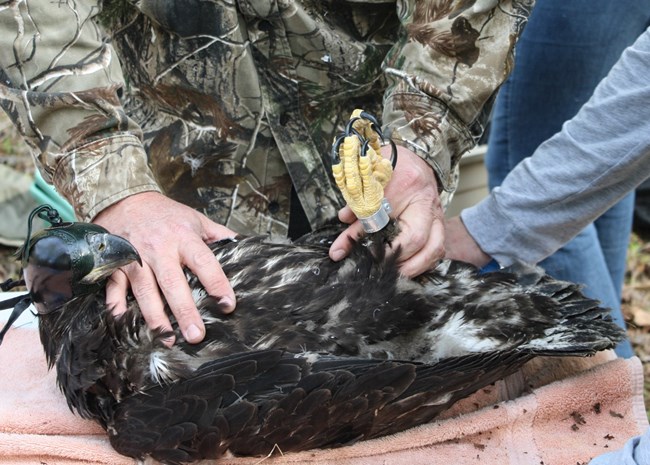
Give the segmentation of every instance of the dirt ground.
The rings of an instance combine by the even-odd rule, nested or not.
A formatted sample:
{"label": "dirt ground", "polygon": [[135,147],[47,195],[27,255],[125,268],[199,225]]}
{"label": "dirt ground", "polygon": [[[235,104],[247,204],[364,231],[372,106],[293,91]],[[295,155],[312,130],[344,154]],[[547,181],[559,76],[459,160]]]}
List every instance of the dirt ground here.
{"label": "dirt ground", "polygon": [[650,242],[643,242],[633,234],[628,252],[627,269],[625,284],[622,297],[624,314],[628,323],[628,334],[636,354],[643,364],[645,377],[645,397],[646,411],[650,414]]}
{"label": "dirt ground", "polygon": [[[650,413],[650,242],[644,242],[635,235],[632,235],[628,255],[626,281],[623,293],[623,307],[629,328],[628,333],[636,353],[643,363],[645,375],[645,392],[646,410]],[[3,113],[0,111],[0,162],[20,171],[27,172],[33,171],[33,165],[26,148]],[[17,278],[19,271],[19,266],[13,256],[15,249],[0,245],[0,283],[9,278]]]}

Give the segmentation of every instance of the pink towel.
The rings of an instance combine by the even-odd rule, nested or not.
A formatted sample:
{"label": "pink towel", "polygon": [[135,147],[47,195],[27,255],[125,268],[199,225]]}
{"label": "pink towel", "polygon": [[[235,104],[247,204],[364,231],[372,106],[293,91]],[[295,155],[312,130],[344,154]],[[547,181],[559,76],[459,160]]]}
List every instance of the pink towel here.
{"label": "pink towel", "polygon": [[[342,448],[281,455],[279,451],[272,457],[242,458],[224,457],[216,463],[232,465],[273,464],[412,465],[458,464],[567,465],[585,464],[596,455],[622,447],[626,440],[645,431],[648,425],[643,399],[642,369],[638,359],[622,360],[605,353],[594,358],[568,361],[536,360],[518,373],[459,402],[440,420],[399,434]],[[135,464],[132,460],[113,451],[102,429],[93,422],[83,420],[71,413],[56,385],[54,372],[48,372],[36,328],[16,328],[8,331],[0,353],[0,464]],[[575,373],[577,365],[582,372],[566,377],[565,372]],[[585,370],[585,361],[592,367]]]}

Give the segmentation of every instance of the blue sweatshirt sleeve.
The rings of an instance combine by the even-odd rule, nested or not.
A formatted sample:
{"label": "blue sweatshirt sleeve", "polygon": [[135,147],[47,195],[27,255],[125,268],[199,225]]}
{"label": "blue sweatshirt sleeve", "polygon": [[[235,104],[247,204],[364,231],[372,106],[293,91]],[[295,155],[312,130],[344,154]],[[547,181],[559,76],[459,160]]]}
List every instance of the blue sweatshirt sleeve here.
{"label": "blue sweatshirt sleeve", "polygon": [[563,125],[562,130],[540,146],[532,156],[521,162],[491,194],[480,203],[463,211],[461,217],[467,229],[485,253],[491,256],[503,267],[518,261],[536,263],[552,254],[617,201],[650,176],[650,45],[650,28],[626,50],[607,76],[598,86],[590,100],[585,104],[574,118]]}

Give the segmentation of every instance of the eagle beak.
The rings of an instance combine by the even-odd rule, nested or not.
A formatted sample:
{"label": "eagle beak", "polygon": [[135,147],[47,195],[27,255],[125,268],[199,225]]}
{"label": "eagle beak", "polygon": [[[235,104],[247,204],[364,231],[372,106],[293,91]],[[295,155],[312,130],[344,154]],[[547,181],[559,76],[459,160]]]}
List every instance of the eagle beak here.
{"label": "eagle beak", "polygon": [[98,233],[90,235],[87,239],[94,261],[94,265],[90,272],[85,275],[80,281],[85,284],[93,284],[107,278],[120,267],[127,265],[135,261],[142,266],[142,261],[138,253],[132,244],[124,238],[108,233]]}

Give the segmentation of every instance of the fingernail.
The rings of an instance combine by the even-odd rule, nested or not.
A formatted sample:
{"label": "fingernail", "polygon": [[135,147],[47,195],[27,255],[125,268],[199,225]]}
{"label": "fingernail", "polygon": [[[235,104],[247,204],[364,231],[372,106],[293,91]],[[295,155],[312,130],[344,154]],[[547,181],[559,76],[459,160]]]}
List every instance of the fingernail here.
{"label": "fingernail", "polygon": [[192,324],[187,328],[186,333],[186,339],[190,342],[197,342],[201,340],[203,336],[202,331],[196,325]]}
{"label": "fingernail", "polygon": [[341,249],[337,249],[330,252],[330,256],[333,261],[338,261],[342,260],[345,256],[345,251]]}
{"label": "fingernail", "polygon": [[227,313],[233,311],[234,309],[234,303],[232,299],[228,297],[224,296],[218,302],[218,304],[222,311]]}

